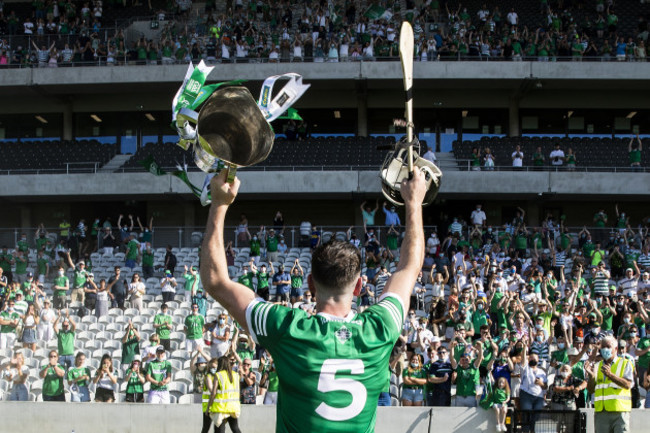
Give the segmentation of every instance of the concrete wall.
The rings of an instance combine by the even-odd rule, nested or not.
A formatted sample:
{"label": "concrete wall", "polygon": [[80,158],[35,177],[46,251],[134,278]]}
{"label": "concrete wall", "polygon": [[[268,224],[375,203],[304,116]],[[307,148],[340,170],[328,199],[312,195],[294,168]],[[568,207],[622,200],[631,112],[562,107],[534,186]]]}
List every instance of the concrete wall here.
{"label": "concrete wall", "polygon": [[[83,433],[154,432],[159,433],[198,432],[201,428],[201,408],[197,405],[168,405],[164,406],[125,404],[44,403],[2,402],[0,406],[0,416],[2,420],[2,431],[7,432],[36,433]],[[390,407],[378,409],[376,433],[436,433],[494,431],[494,412],[481,409],[445,408],[413,408]],[[275,406],[247,406],[243,408],[239,426],[243,433],[271,433],[275,431]],[[634,410],[631,416],[631,432],[647,432],[650,424],[650,411]],[[593,411],[589,409],[587,419],[588,433],[593,433]]]}
{"label": "concrete wall", "polygon": [[[544,193],[586,196],[644,196],[648,194],[647,186],[650,182],[650,173],[512,172],[444,172],[440,197],[464,195],[475,197],[488,195],[505,196],[532,196]],[[99,173],[95,174],[57,175],[20,175],[0,176],[0,197],[23,197],[38,196],[49,197],[68,196],[74,198],[120,195],[120,197],[137,196],[161,197],[170,194],[188,194],[188,188],[178,179],[170,176],[156,177],[148,173]],[[356,193],[380,193],[381,185],[377,171],[294,171],[267,172],[257,171],[240,171],[239,176],[242,181],[241,194],[296,194],[316,198],[319,193],[346,199]],[[203,185],[204,174],[196,172],[190,175],[196,185]]]}

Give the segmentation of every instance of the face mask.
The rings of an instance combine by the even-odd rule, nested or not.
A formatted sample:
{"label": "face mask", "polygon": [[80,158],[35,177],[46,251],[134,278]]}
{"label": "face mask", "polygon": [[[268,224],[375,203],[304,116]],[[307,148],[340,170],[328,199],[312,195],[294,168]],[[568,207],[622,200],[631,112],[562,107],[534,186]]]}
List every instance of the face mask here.
{"label": "face mask", "polygon": [[209,369],[210,374],[216,374],[217,370],[216,368],[210,368],[210,371]]}
{"label": "face mask", "polygon": [[483,310],[484,308],[483,304],[478,304],[477,307],[478,310]]}
{"label": "face mask", "polygon": [[611,348],[601,348],[600,351],[601,357],[605,360],[609,360],[612,356],[612,352]]}
{"label": "face mask", "polygon": [[257,236],[255,236],[254,235],[253,240],[257,240]]}
{"label": "face mask", "polygon": [[61,276],[65,275],[64,274],[64,271],[58,271],[58,275]]}
{"label": "face mask", "polygon": [[536,324],[535,327],[537,329],[542,329],[542,324]]}
{"label": "face mask", "polygon": [[410,364],[412,368],[417,368],[419,367],[419,363],[417,362],[411,362]]}
{"label": "face mask", "polygon": [[528,361],[530,362],[528,363],[530,367],[536,367],[538,363],[536,360],[530,360],[532,361]]}
{"label": "face mask", "polygon": [[558,343],[557,345],[558,349],[560,349],[561,350],[565,348],[565,344],[563,343]]}
{"label": "face mask", "polygon": [[630,319],[629,317],[625,317],[624,320],[625,324],[629,324],[630,323]]}
{"label": "face mask", "polygon": [[224,323],[225,325],[225,319],[219,319],[219,324],[223,325]]}
{"label": "face mask", "polygon": [[631,334],[630,332],[630,338],[635,338],[637,337],[637,333],[636,332],[632,332]]}
{"label": "face mask", "polygon": [[566,378],[570,375],[566,372],[559,372],[558,375],[562,378]]}
{"label": "face mask", "polygon": [[592,333],[596,335],[600,334],[600,328],[593,328],[592,331]]}
{"label": "face mask", "polygon": [[537,336],[536,339],[538,342],[542,342],[543,340],[543,336]]}

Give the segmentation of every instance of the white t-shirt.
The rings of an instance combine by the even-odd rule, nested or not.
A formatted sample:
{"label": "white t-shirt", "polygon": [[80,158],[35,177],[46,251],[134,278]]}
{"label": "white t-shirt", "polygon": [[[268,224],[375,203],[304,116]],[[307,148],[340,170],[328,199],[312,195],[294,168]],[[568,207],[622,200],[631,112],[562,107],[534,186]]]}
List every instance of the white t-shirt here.
{"label": "white t-shirt", "polygon": [[436,159],[435,153],[430,149],[423,155],[424,160],[425,159],[428,160],[433,163],[435,163]]}
{"label": "white t-shirt", "polygon": [[485,222],[487,218],[485,212],[481,209],[477,209],[472,212],[471,216],[471,220],[474,225],[481,225]]}
{"label": "white t-shirt", "polygon": [[508,22],[512,25],[517,25],[518,18],[518,14],[515,12],[510,12],[509,14],[508,12],[507,18]]}
{"label": "white t-shirt", "polygon": [[540,386],[534,383],[537,378],[542,379],[543,383],[547,383],[547,377],[545,372],[539,367],[535,368],[531,368],[530,366],[524,366],[522,372],[522,377],[521,390],[526,392],[536,397],[543,397],[545,394],[545,390]]}
{"label": "white t-shirt", "polygon": [[514,167],[522,167],[523,165],[523,159],[524,155],[523,152],[519,151],[519,152],[516,151],[512,153],[513,162],[512,165]]}
{"label": "white t-shirt", "polygon": [[558,166],[563,164],[563,160],[565,155],[563,151],[560,149],[556,149],[558,150],[554,150],[550,153],[550,157],[552,165],[558,165]]}

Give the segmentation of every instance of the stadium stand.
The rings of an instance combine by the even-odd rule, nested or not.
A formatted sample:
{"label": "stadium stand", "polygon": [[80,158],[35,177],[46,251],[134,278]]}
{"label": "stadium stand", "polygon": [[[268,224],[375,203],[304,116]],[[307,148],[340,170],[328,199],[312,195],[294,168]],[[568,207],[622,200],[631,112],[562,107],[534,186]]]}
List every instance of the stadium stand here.
{"label": "stadium stand", "polygon": [[47,140],[41,141],[37,140],[26,142],[17,142],[6,141],[0,144],[0,152],[2,156],[0,160],[0,170],[28,173],[43,170],[50,172],[66,172],[70,173],[93,172],[106,163],[115,155],[116,151],[114,146],[102,144],[95,140],[83,140],[68,142],[64,142],[53,140]]}

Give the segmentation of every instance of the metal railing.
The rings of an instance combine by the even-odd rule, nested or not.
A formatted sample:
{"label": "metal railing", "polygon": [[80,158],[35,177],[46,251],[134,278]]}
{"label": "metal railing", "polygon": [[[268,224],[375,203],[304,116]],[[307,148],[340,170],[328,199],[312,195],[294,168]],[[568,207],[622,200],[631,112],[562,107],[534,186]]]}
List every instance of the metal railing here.
{"label": "metal railing", "polygon": [[519,171],[528,172],[542,171],[565,172],[622,172],[626,173],[635,172],[649,172],[648,168],[641,166],[637,167],[625,166],[585,166],[577,165],[571,168],[565,164],[560,166],[546,165],[542,166],[526,165],[519,167],[514,167],[511,165],[497,165],[490,167],[482,166],[478,167],[472,166],[472,159],[455,159],[456,164],[450,162],[442,165],[440,169],[449,168],[454,168],[463,171],[480,171],[484,172],[497,171],[506,171],[515,172]]}

